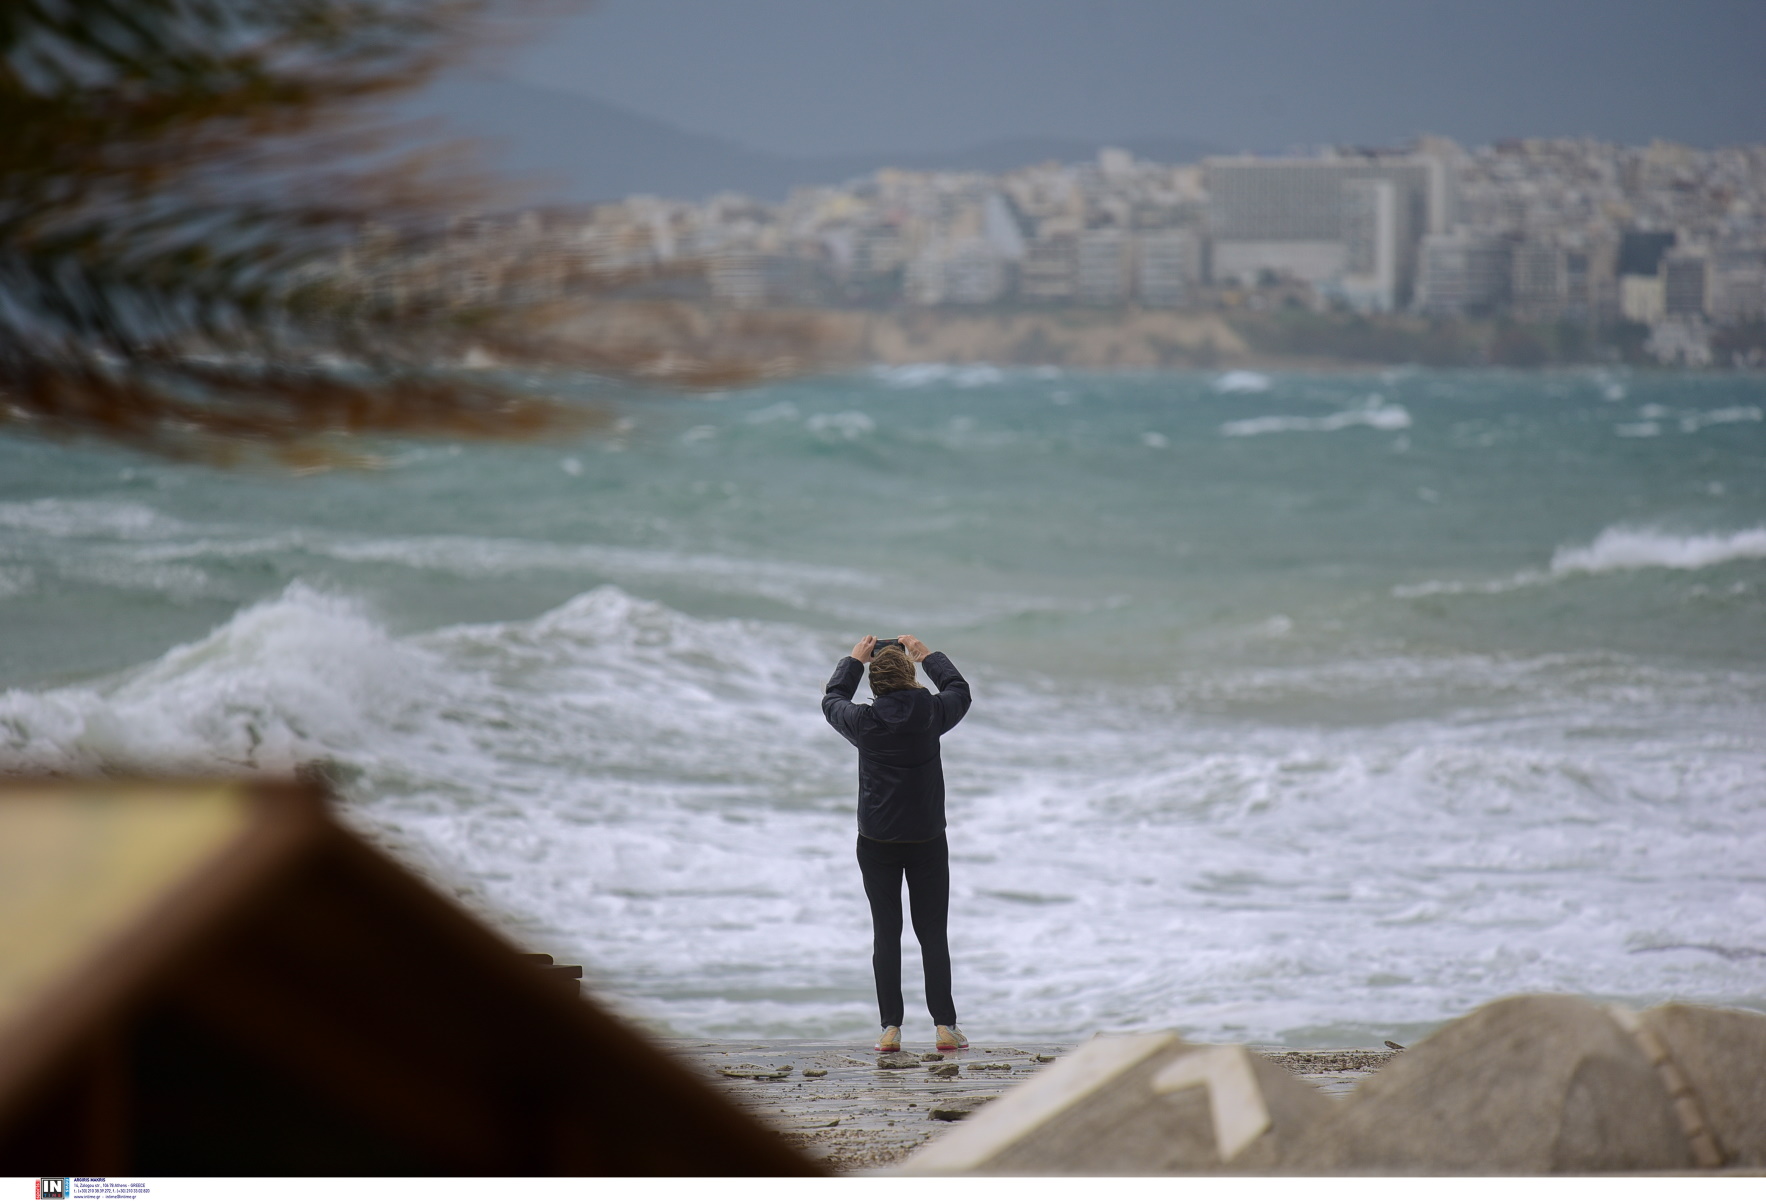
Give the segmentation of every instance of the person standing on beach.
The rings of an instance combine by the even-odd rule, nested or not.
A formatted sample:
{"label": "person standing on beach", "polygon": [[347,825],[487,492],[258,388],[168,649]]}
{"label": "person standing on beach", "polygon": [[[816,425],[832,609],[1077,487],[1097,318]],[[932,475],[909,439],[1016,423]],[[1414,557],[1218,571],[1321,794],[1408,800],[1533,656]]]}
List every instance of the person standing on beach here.
{"label": "person standing on beach", "polygon": [[[828,723],[859,750],[859,780],[857,856],[873,922],[873,965],[882,1030],[875,1049],[898,1052],[904,1011],[901,983],[902,884],[905,876],[914,931],[921,947],[927,1001],[939,1051],[959,1050],[969,1045],[956,1021],[947,933],[949,875],[940,738],[960,721],[972,703],[969,686],[948,658],[908,634],[879,644],[874,635],[865,635],[836,666],[821,703]],[[870,705],[853,704],[852,699],[866,664],[874,700]],[[922,664],[939,691],[933,695],[916,679],[915,664]]]}

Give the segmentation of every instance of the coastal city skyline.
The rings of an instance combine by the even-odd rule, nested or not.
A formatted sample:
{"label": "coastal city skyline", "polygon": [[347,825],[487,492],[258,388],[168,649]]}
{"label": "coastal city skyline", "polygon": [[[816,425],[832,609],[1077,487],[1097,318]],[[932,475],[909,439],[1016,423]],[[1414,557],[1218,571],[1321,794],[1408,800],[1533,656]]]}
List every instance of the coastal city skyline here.
{"label": "coastal city skyline", "polygon": [[354,257],[348,267],[364,285],[395,297],[403,290],[441,289],[455,305],[561,297],[611,278],[638,279],[693,263],[703,269],[702,299],[745,308],[1142,309],[1213,312],[1291,310],[1506,320],[1604,330],[1623,324],[1649,328],[1648,350],[1657,360],[1704,367],[1727,357],[1713,351],[1713,332],[1766,321],[1766,145],[1703,149],[1663,142],[1630,147],[1587,139],[1509,139],[1476,148],[1426,134],[1395,147],[1335,147],[1305,156],[1208,155],[1192,162],[1160,163],[1105,145],[1090,161],[1036,163],[1001,172],[882,169],[836,184],[796,188],[779,204],[727,190],[699,199],[638,195],[609,203],[460,216],[443,239]]}

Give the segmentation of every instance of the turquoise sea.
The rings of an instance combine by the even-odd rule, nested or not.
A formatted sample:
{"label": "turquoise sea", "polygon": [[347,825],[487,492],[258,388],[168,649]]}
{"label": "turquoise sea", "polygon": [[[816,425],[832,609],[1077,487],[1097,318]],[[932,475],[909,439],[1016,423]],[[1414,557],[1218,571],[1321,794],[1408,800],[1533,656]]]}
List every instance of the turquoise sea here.
{"label": "turquoise sea", "polygon": [[[972,715],[947,738],[956,1000],[972,1038],[1075,1038],[1096,1030],[1174,1026],[1198,1038],[1297,1043],[1402,1041],[1498,995],[1549,989],[1645,1003],[1673,997],[1766,1010],[1766,378],[1632,373],[1104,374],[928,364],[695,397],[623,393],[588,378],[533,378],[531,385],[612,409],[613,425],[552,445],[387,443],[383,469],[305,477],[168,462],[100,446],[0,435],[0,771],[281,770],[318,760],[341,787],[346,819],[524,943],[584,965],[598,994],[659,1030],[707,1036],[867,1037],[873,1024],[867,915],[853,856],[854,755],[820,718],[818,695],[835,661],[861,633],[912,633],[950,654],[975,685]],[[910,1023],[920,1006],[909,936]]]}

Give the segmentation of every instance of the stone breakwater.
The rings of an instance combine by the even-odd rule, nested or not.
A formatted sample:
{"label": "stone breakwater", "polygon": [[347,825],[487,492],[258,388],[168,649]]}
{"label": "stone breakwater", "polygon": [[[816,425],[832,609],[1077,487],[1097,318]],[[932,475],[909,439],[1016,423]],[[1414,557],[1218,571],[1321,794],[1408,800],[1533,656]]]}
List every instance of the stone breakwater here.
{"label": "stone breakwater", "polygon": [[[910,1047],[895,1055],[881,1056],[864,1043],[781,1040],[722,1042],[671,1038],[662,1042],[735,1103],[781,1133],[790,1144],[837,1172],[860,1172],[890,1167],[967,1115],[1072,1050],[1073,1043],[977,1044],[965,1051],[945,1053]],[[1298,1051],[1272,1048],[1259,1051],[1278,1065],[1318,1085],[1326,1094],[1344,1096],[1396,1054],[1385,1050]]]}

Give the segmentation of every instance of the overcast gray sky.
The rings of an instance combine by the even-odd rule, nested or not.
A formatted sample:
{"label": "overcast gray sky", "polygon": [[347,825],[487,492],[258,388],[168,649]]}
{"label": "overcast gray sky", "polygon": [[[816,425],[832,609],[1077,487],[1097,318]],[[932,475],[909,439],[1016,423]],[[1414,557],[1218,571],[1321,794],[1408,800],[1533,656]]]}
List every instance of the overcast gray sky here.
{"label": "overcast gray sky", "polygon": [[689,130],[787,154],[954,149],[1003,138],[1037,134],[1093,139],[1164,135],[1195,137],[1227,148],[1269,151],[1330,142],[1387,142],[1428,130],[1476,144],[1507,135],[1590,135],[1637,144],[1657,136],[1703,145],[1766,140],[1766,0],[823,0],[606,0],[578,15],[543,21],[541,38],[503,60],[498,74],[596,96]]}

